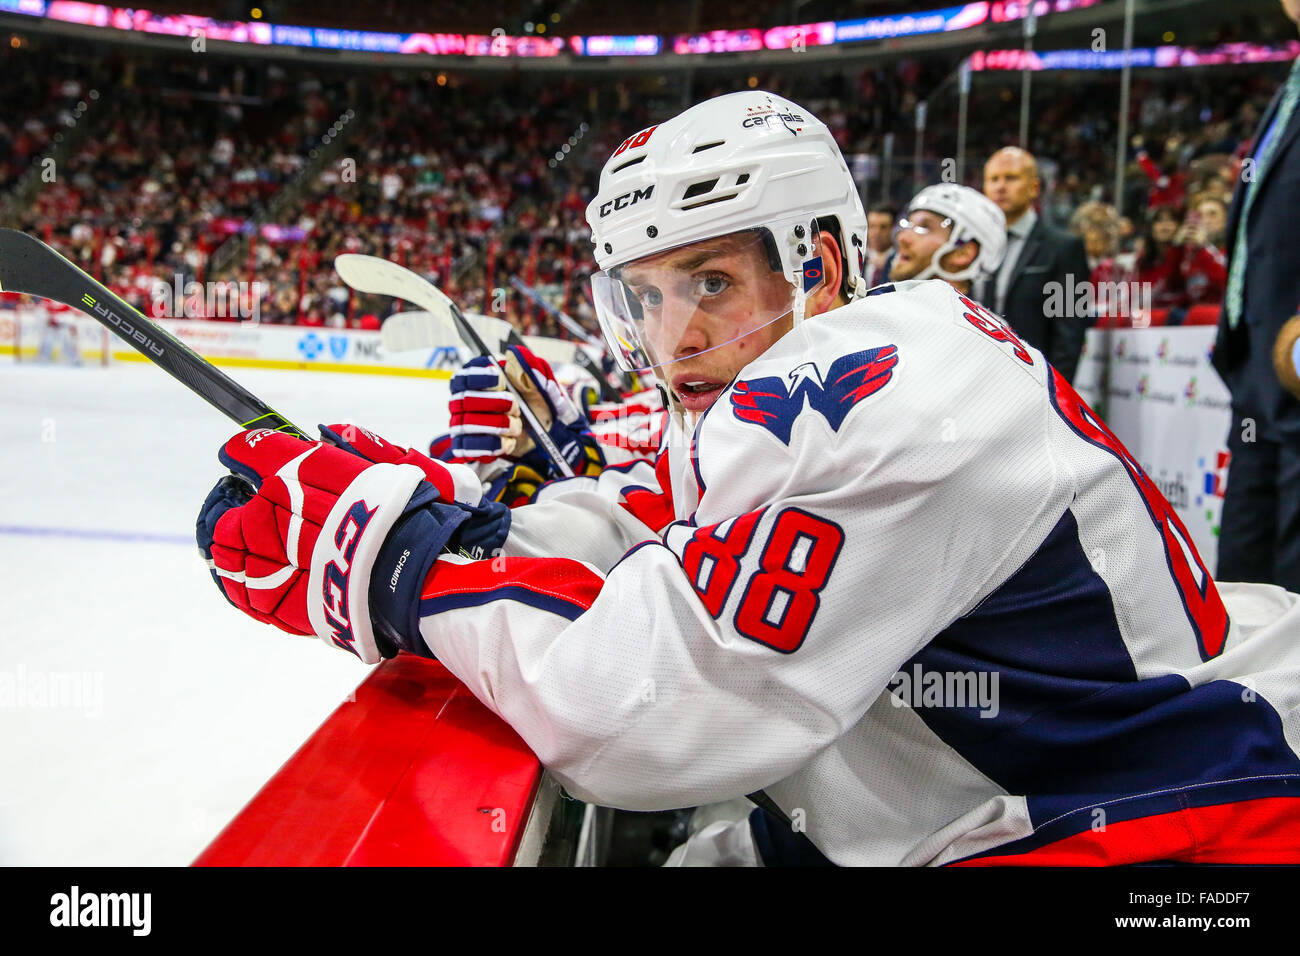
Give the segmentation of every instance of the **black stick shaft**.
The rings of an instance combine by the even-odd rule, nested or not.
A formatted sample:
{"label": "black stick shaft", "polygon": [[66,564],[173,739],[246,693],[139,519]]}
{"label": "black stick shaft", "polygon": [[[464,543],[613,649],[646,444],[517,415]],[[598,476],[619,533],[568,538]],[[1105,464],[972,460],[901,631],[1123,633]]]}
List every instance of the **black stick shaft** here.
{"label": "black stick shaft", "polygon": [[0,229],[0,290],[23,293],[57,301],[90,315],[160,368],[244,428],[267,428],[288,433],[309,441],[313,439],[233,379],[40,240],[16,230]]}

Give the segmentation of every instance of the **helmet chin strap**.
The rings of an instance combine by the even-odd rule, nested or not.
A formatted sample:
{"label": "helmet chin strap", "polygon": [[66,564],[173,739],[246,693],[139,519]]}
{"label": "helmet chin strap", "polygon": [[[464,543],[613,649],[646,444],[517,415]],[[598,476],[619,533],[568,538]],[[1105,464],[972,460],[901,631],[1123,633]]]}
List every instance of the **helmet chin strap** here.
{"label": "helmet chin strap", "polygon": [[795,296],[791,314],[793,318],[792,325],[792,329],[798,327],[805,318],[807,300],[806,295],[802,289],[797,287],[795,291]]}
{"label": "helmet chin strap", "polygon": [[955,242],[950,239],[935,251],[928,265],[912,278],[919,280],[933,278],[939,278],[952,282],[969,280],[974,278],[978,271],[977,262],[973,261],[970,265],[957,272],[950,272],[942,267],[941,261],[947,254],[972,241],[968,239]]}

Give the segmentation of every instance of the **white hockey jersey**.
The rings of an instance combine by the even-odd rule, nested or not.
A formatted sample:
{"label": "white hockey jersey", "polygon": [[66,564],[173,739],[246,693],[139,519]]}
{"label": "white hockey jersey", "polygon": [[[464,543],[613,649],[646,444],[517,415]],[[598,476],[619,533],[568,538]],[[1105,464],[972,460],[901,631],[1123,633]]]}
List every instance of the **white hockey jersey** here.
{"label": "white hockey jersey", "polygon": [[764,789],[819,852],[837,864],[1121,863],[1161,859],[1218,862],[1300,862],[1300,597],[1270,586],[1215,585],[1172,509],[1135,462],[1052,368],[998,319],[939,280],[883,286],[867,298],[804,322],[742,371],[692,430],[657,458],[545,486],[535,503],[516,510],[503,557],[481,561],[441,557],[426,582],[420,629],[430,649],[477,697],[512,725],[571,793],[591,802],[637,810],[703,805]]}
{"label": "white hockey jersey", "polygon": [[607,463],[624,464],[637,459],[652,459],[662,445],[669,418],[659,389],[651,389],[625,396],[622,402],[597,403],[587,408],[591,434],[600,447]]}

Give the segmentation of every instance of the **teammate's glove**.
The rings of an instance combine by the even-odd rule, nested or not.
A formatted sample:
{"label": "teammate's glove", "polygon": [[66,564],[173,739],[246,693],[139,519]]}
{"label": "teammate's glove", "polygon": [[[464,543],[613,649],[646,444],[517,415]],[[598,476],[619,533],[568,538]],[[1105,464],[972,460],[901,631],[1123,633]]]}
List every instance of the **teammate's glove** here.
{"label": "teammate's glove", "polygon": [[[197,523],[197,542],[219,588],[230,602],[256,619],[294,634],[314,635],[371,663],[402,649],[430,657],[418,635],[419,593],[436,555],[445,550],[481,557],[498,550],[509,528],[509,511],[494,502],[477,503],[477,478],[349,426],[321,429],[329,442],[308,442],[267,429],[239,433],[224,445],[218,457],[233,473],[219,481],[205,501]],[[457,492],[472,487],[476,505],[456,503]]]}
{"label": "teammate's glove", "polygon": [[[604,458],[587,422],[556,379],[550,365],[523,346],[511,346],[500,364],[488,357],[474,358],[454,374],[451,383],[450,461],[473,462],[492,489],[492,498],[517,497],[526,484],[528,494],[544,481],[562,476],[543,450],[538,448],[523,428],[520,412],[513,395],[506,388],[506,376],[522,395],[576,475],[596,475],[604,468]],[[515,467],[504,469],[497,464],[502,458]]]}
{"label": "teammate's glove", "polygon": [[450,384],[450,460],[476,464],[485,464],[508,456],[515,450],[523,433],[522,420],[512,394],[506,390],[501,369],[496,361],[487,355],[471,359],[453,374]]}

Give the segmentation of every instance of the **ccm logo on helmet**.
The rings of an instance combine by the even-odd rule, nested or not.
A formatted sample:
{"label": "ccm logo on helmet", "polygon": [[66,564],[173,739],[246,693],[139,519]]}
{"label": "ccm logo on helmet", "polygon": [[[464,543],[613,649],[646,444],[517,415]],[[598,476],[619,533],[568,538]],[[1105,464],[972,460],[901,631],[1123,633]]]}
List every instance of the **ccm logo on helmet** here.
{"label": "ccm logo on helmet", "polygon": [[599,214],[602,219],[615,210],[619,210],[636,203],[641,200],[650,198],[654,188],[653,184],[644,188],[625,193],[601,205],[599,209]]}

